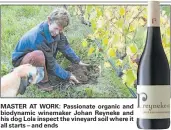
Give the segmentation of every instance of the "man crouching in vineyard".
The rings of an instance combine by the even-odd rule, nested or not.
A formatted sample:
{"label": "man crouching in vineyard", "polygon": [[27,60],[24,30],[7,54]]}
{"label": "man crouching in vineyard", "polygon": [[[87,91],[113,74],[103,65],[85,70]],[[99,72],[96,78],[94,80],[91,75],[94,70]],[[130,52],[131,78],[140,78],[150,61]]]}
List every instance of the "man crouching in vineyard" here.
{"label": "man crouching in vineyard", "polygon": [[45,75],[43,80],[37,84],[38,88],[39,88],[45,91],[51,91],[54,89],[53,88],[50,84],[48,78],[48,74],[51,74],[61,78],[65,80],[74,81],[75,83],[79,83],[79,82],[73,74],[65,70],[56,62],[56,58],[55,58],[58,51],[62,52],[68,60],[69,60],[73,63],[76,63],[80,65],[88,65],[84,63],[80,60],[80,59],[75,53],[69,45],[69,44],[66,37],[65,37],[63,33],[63,29],[69,24],[69,15],[67,11],[64,9],[61,8],[54,10],[48,17],[47,21],[45,21],[39,24],[35,27],[33,28],[24,35],[22,37],[19,41],[13,53],[12,54],[12,62],[14,67],[16,67],[23,64],[32,64],[33,66],[40,67],[44,67],[44,71]]}

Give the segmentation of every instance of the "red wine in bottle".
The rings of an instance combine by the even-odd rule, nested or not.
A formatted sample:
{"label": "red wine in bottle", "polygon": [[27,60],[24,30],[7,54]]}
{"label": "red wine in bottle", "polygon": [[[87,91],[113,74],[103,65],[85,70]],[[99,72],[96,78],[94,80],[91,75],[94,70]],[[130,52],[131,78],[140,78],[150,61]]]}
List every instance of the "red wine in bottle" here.
{"label": "red wine in bottle", "polygon": [[148,4],[148,20],[147,31],[146,44],[142,55],[140,59],[140,62],[138,67],[137,80],[137,98],[138,102],[137,113],[137,124],[138,128],[143,129],[165,129],[169,128],[170,124],[170,71],[168,61],[163,48],[161,39],[160,26],[160,3],[157,1],[149,1]]}

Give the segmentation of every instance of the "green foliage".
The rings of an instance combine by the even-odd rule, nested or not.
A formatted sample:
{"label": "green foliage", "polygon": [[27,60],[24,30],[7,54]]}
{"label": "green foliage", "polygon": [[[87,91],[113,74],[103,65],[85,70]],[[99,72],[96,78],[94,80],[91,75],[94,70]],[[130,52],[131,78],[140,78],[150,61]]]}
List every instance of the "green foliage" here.
{"label": "green foliage", "polygon": [[[146,38],[146,34],[147,14],[147,10],[146,6],[103,6],[103,13],[99,13],[102,9],[102,7],[100,6],[86,6],[85,14],[90,14],[86,18],[91,21],[93,33],[92,33],[90,38],[88,35],[87,39],[96,39],[101,42],[103,52],[91,51],[88,52],[89,53],[91,52],[91,56],[95,52],[98,56],[98,53],[104,53],[104,60],[107,60],[109,58],[114,61],[117,61],[116,65],[112,65],[116,67],[119,66],[124,70],[121,70],[125,72],[122,78],[124,84],[125,82],[129,87],[133,87],[136,79],[136,76],[135,76],[137,69],[138,66],[134,63],[133,58],[139,58],[138,56],[142,53],[144,46]],[[170,43],[169,39],[170,35],[169,16],[169,7],[162,6],[161,11],[161,32],[162,36],[163,46],[168,58],[168,59],[170,63],[170,57],[169,53],[170,49]],[[125,53],[125,47],[127,56],[122,60],[125,61],[129,61],[121,64],[121,61],[119,64],[118,61],[121,59],[117,55],[118,52]],[[125,68],[125,64],[127,66],[127,68]]]}
{"label": "green foliage", "polygon": [[[57,89],[50,93],[41,91],[35,86],[28,87],[26,93],[19,97],[132,97],[125,84],[132,88],[135,92],[134,85],[136,78],[137,64],[133,60],[140,56],[143,50],[145,44],[146,36],[147,8],[144,6],[92,6],[89,5],[85,6],[66,6],[71,16],[71,24],[65,29],[65,33],[71,46],[76,53],[85,62],[92,64],[97,64],[101,66],[101,75],[99,76],[97,84],[90,84],[71,87],[65,90]],[[8,73],[12,69],[11,58],[12,52],[22,35],[41,22],[47,19],[47,17],[52,10],[59,6],[1,6],[1,30],[2,34],[1,55],[1,76]],[[162,6],[161,11],[161,25],[162,43],[170,64],[170,27],[169,23],[170,9],[166,6]],[[56,58],[59,64],[65,68],[71,63],[59,52]],[[111,67],[113,66],[109,64],[108,59],[113,61],[115,68],[123,72],[122,78],[117,75],[118,72]],[[84,17],[84,20],[91,23],[91,27],[88,26],[82,23],[80,17]],[[126,56],[122,58],[122,57],[126,52]]]}
{"label": "green foliage", "polygon": [[163,12],[164,13],[168,16],[170,16],[170,7],[168,6],[162,6],[161,9]]}
{"label": "green foliage", "polygon": [[1,75],[4,75],[8,73],[8,69],[6,65],[7,64],[1,64]]}
{"label": "green foliage", "polygon": [[93,93],[92,89],[90,88],[85,88],[86,95],[89,97],[92,97]]}
{"label": "green foliage", "polygon": [[133,70],[126,70],[128,71],[124,72],[124,76],[122,78],[124,83],[125,83],[129,86],[133,86],[134,84],[135,78],[136,80],[136,75]]}

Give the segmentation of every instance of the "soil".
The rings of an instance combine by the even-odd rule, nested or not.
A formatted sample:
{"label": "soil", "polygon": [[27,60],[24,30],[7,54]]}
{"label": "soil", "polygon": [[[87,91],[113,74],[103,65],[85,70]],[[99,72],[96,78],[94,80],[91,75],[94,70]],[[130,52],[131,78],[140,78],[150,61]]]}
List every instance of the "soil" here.
{"label": "soil", "polygon": [[[98,78],[100,74],[100,70],[98,66],[96,65],[85,66],[81,66],[77,64],[72,64],[68,66],[69,67],[65,69],[70,72],[76,76],[77,80],[81,81],[80,82],[80,84],[74,84],[75,87],[76,86],[80,86],[84,84],[96,84],[98,83],[97,78]],[[70,87],[68,86],[73,86],[72,82],[71,84],[68,80],[63,80],[55,76],[49,75],[50,84],[55,87],[58,88],[64,89]]]}

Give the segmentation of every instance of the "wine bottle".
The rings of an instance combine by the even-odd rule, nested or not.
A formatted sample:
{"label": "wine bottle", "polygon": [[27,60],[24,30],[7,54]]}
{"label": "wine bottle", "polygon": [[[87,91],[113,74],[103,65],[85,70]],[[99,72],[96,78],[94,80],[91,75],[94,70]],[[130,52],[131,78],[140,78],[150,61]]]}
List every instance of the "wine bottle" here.
{"label": "wine bottle", "polygon": [[137,109],[137,124],[138,128],[143,129],[165,129],[169,128],[170,124],[170,71],[168,61],[163,48],[161,39],[160,26],[160,3],[157,1],[149,1],[148,4],[148,16],[147,31],[146,42],[144,50],[140,59],[137,75],[137,98],[138,102]]}

